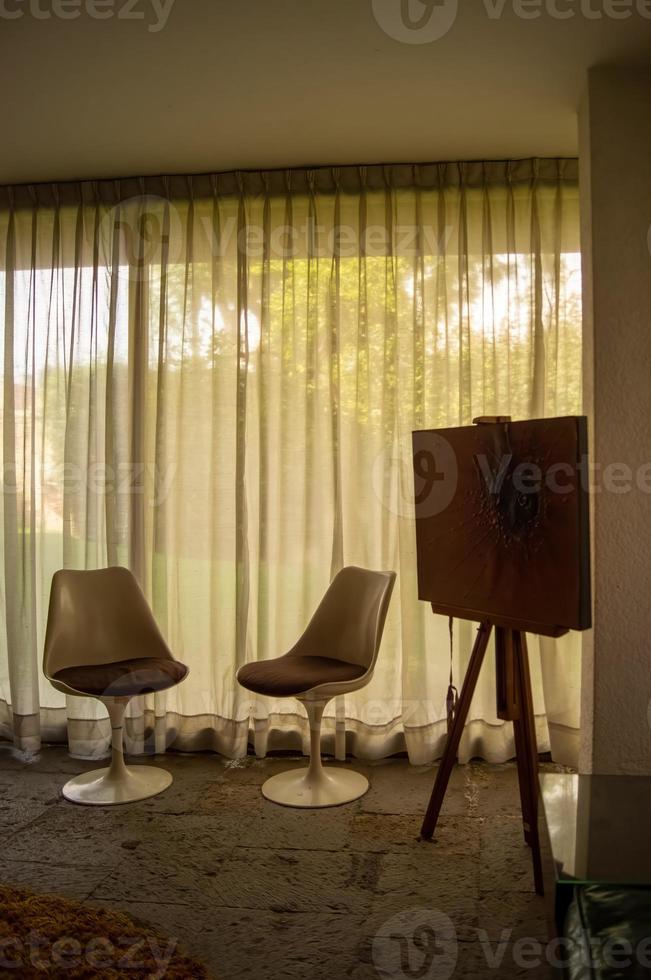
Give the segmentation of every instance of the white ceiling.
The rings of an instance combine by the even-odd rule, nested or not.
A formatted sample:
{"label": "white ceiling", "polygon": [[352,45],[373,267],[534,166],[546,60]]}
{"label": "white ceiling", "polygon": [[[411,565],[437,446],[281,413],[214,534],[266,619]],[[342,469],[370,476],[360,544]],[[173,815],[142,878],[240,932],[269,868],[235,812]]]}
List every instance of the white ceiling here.
{"label": "white ceiling", "polygon": [[[174,0],[165,26],[156,32],[149,29],[162,21],[155,8],[171,0],[63,0],[63,12],[75,14],[75,2],[84,11],[76,20],[42,15],[61,0],[4,0],[4,9],[22,12],[16,19],[0,18],[0,183],[306,165],[569,155],[577,153],[576,112],[588,66],[599,64],[640,64],[651,60],[651,2],[646,18],[638,12],[646,0],[537,0],[485,0],[458,0],[457,18],[439,40],[427,41],[426,30],[442,27],[456,0],[403,0],[413,16],[424,15],[423,33],[411,33],[399,19],[401,0]],[[111,18],[99,20],[88,16],[87,6],[94,4]],[[573,15],[563,20],[550,15],[553,5]],[[603,14],[604,9],[631,15],[619,20]],[[423,43],[405,43],[390,35],[400,34]],[[525,20],[516,9],[540,16]],[[123,19],[130,10],[144,19]],[[503,7],[499,18],[487,14]]]}

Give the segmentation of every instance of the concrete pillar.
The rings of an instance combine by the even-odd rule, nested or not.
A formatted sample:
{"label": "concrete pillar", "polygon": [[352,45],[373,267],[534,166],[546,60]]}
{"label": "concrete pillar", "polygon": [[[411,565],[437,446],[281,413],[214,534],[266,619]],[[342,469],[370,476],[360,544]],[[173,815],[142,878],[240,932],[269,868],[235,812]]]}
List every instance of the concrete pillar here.
{"label": "concrete pillar", "polygon": [[595,68],[589,72],[586,93],[580,116],[580,160],[585,344],[584,363],[586,411],[591,419],[591,442],[597,490],[592,496],[594,629],[584,640],[581,771],[601,773],[651,774],[651,231],[651,69]]}

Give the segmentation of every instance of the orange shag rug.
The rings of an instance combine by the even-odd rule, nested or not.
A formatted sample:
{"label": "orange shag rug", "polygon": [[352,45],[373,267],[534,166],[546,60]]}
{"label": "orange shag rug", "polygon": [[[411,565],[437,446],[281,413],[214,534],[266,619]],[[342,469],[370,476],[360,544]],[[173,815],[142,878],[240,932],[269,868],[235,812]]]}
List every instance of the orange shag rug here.
{"label": "orange shag rug", "polygon": [[26,889],[0,885],[0,977],[27,980],[46,977],[118,980],[124,977],[147,978],[151,980],[209,980],[209,974],[203,966],[179,950],[177,940],[163,937],[156,931],[124,914],[92,907],[54,895],[35,893]]}

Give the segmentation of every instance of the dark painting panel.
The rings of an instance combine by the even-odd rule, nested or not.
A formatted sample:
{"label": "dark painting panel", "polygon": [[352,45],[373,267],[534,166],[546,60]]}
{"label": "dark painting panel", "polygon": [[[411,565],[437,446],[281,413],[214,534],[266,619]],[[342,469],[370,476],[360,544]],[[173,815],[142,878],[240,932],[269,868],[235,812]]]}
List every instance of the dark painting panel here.
{"label": "dark painting panel", "polygon": [[431,602],[436,612],[554,636],[570,630],[590,627],[589,544],[586,419],[580,416],[551,419],[477,424],[458,428],[413,432],[414,478],[419,598]]}

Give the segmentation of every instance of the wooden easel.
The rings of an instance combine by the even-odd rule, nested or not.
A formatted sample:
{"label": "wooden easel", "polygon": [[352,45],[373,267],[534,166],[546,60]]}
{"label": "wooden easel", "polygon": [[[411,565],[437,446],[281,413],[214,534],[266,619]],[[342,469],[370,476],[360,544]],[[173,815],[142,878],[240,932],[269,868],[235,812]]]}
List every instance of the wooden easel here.
{"label": "wooden easel", "polygon": [[[428,513],[431,502],[427,498],[433,486],[441,486],[442,475],[430,473],[430,488],[424,497],[416,493],[416,533],[420,598],[429,601],[435,614],[479,622],[478,632],[458,702],[453,712],[444,753],[421,830],[421,838],[428,840],[433,836],[491,634],[495,629],[497,709],[498,718],[513,722],[525,842],[531,847],[536,893],[543,895],[542,869],[538,825],[538,759],[529,666],[525,633],[559,637],[573,629],[586,630],[591,624],[588,494],[580,479],[575,482],[570,526],[564,532],[576,554],[567,553],[574,573],[569,579],[571,603],[558,602],[558,595],[537,622],[513,612],[513,603],[505,602],[508,613],[498,614],[496,604],[481,608],[450,604],[450,597],[454,592],[441,587],[440,579],[427,573],[431,550],[442,530],[436,523],[447,504],[434,496],[440,507]],[[558,438],[571,465],[578,469],[587,455],[587,425],[585,417],[513,423],[513,427],[560,426]],[[467,438],[460,443],[452,438],[454,432],[468,434],[469,426],[455,430],[428,430],[413,433],[415,475],[423,476],[416,466],[416,459],[427,450],[428,440],[434,435],[445,436],[467,453],[472,450]],[[510,415],[475,417],[473,424],[505,426],[511,422]],[[440,597],[433,602],[438,593],[447,594],[447,602]],[[429,455],[436,461],[430,445]],[[426,512],[418,514],[423,505]]]}
{"label": "wooden easel", "polygon": [[538,827],[538,758],[528,657],[525,634],[520,630],[496,625],[484,620],[479,626],[471,657],[426,814],[421,829],[421,838],[428,840],[433,836],[452,770],[455,764],[459,745],[492,630],[495,629],[497,712],[498,718],[513,721],[525,842],[531,847],[535,888],[537,894],[542,895],[544,891]]}
{"label": "wooden easel", "polygon": [[[525,631],[529,624],[499,625],[486,620],[481,622],[433,790],[421,830],[421,837],[430,841],[435,830],[451,773],[456,761],[459,745],[492,630],[495,629],[497,718],[513,721],[522,816],[525,842],[532,848],[532,856],[535,890],[540,896],[544,893],[538,823],[538,757],[528,656]],[[473,419],[474,424],[509,423],[511,416],[484,416]],[[452,612],[432,604],[433,612],[447,614]],[[566,630],[548,631],[553,635],[562,635]]]}

